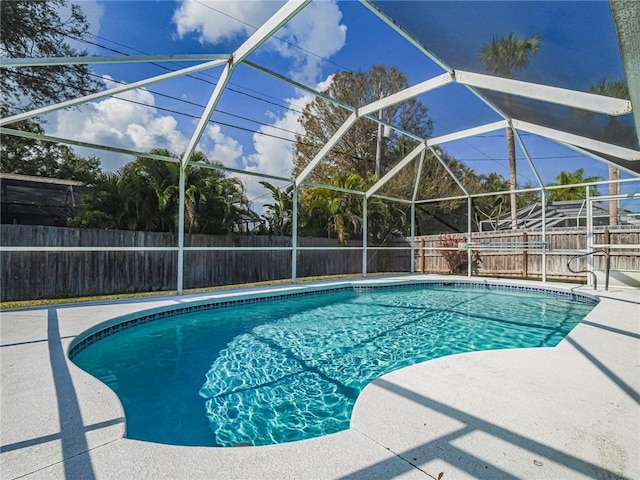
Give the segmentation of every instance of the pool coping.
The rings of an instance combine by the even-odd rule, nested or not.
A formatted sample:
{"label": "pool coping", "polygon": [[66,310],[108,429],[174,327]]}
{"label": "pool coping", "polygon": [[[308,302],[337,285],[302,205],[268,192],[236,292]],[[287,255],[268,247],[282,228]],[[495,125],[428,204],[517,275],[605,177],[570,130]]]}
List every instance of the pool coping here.
{"label": "pool coping", "polygon": [[[396,275],[366,279],[265,287],[120,302],[66,305],[2,312],[0,408],[2,440],[1,468],[3,478],[126,478],[437,478],[439,471],[446,478],[591,478],[598,476],[640,478],[639,403],[640,373],[640,291],[617,288],[596,292],[601,302],[557,347],[467,353],[429,361],[387,374],[366,387],[356,402],[350,430],[316,439],[263,447],[237,448],[179,447],[125,439],[124,415],[119,400],[109,388],[75,366],[66,356],[75,336],[115,316],[134,316],[152,308],[204,303],[226,297],[238,299],[260,292],[271,295],[355,285],[374,286],[386,282],[405,283],[421,280],[487,283],[549,289],[589,296],[594,290],[578,285],[429,275]],[[536,402],[525,401],[535,394]]]}
{"label": "pool coping", "polygon": [[567,297],[580,302],[597,304],[598,300],[597,296],[545,287],[506,284],[468,279],[456,281],[427,279],[417,280],[402,279],[391,281],[370,280],[350,281],[338,284],[311,285],[275,290],[265,290],[254,292],[240,292],[235,295],[228,294],[169,307],[158,307],[109,319],[94,326],[76,336],[71,343],[67,352],[68,357],[72,359],[83,350],[94,343],[110,335],[144,324],[181,314],[251,304],[262,303],[299,297],[319,295],[326,293],[350,291],[358,292],[419,287],[438,287],[447,286],[541,293]]}

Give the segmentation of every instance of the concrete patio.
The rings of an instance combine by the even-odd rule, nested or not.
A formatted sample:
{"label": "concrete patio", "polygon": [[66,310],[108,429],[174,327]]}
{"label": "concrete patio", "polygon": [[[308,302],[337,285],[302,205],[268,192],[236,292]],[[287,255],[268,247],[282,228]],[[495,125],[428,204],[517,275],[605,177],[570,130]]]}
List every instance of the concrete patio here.
{"label": "concrete patio", "polygon": [[[357,401],[349,430],[320,438],[272,446],[236,448],[177,447],[125,439],[125,415],[116,394],[68,360],[66,352],[74,337],[93,325],[116,316],[160,306],[218,297],[224,293],[194,295],[4,311],[0,321],[1,347],[1,478],[134,479],[157,478],[313,479],[438,478],[447,479],[584,478],[640,478],[640,291],[614,287],[609,292],[597,291],[602,301],[557,347],[476,352],[432,360],[385,375],[366,387]],[[590,294],[592,288],[550,283],[546,285]],[[433,275],[413,275],[411,279],[439,279]],[[537,287],[541,283],[519,282]]]}

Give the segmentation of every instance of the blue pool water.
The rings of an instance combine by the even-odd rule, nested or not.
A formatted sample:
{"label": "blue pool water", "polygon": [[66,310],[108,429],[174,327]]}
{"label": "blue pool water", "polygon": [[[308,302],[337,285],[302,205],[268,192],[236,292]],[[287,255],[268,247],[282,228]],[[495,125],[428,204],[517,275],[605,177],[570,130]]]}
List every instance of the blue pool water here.
{"label": "blue pool water", "polygon": [[348,428],[352,409],[359,392],[375,378],[394,370],[423,361],[462,352],[519,347],[555,346],[596,304],[560,296],[483,288],[423,286],[361,292],[350,290],[179,314],[147,323],[108,336],[79,351],[72,361],[114,389],[125,408],[128,438],[172,444],[209,446],[260,445],[286,442],[324,435]]}

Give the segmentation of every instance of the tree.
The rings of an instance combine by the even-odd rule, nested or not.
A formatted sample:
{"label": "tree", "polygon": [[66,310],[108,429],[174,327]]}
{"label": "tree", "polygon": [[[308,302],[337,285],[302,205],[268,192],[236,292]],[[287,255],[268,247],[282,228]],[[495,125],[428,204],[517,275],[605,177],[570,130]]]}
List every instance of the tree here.
{"label": "tree", "polygon": [[[489,73],[510,79],[514,79],[514,72],[526,67],[531,57],[537,54],[540,42],[540,36],[519,37],[512,33],[501,37],[494,36],[491,42],[482,45],[482,57]],[[517,225],[517,201],[516,197],[517,181],[516,160],[514,136],[512,128],[508,125],[506,132],[510,176],[509,181],[512,228],[515,229]],[[506,94],[505,99],[507,110],[510,105],[510,96]]]}
{"label": "tree", "polygon": [[[177,232],[179,214],[178,210],[180,166],[178,162],[166,162],[139,157],[114,174],[104,174],[91,186],[89,194],[85,199],[85,211],[71,221],[74,225],[90,228],[106,228],[171,232]],[[221,170],[190,164],[185,168],[185,229],[187,233],[225,234],[244,231],[247,222],[258,221],[258,216],[250,210],[243,183],[235,179],[226,177]],[[203,153],[197,152],[191,157],[192,162],[209,163]],[[156,149],[152,153],[179,158],[167,151]]]}
{"label": "tree", "polygon": [[[358,120],[329,153],[308,179],[327,184],[337,171],[346,174],[354,173],[365,179],[376,172],[376,151],[378,143],[378,123],[363,118]],[[367,72],[340,72],[334,75],[329,86],[322,92],[350,106],[361,107],[409,86],[406,76],[394,68],[375,65]],[[320,149],[346,120],[351,112],[319,97],[305,106],[300,121],[305,133],[296,137],[296,142],[293,172],[296,176],[306,167]],[[432,123],[427,114],[427,107],[416,99],[411,99],[383,109],[381,115],[383,121],[394,124],[426,139],[432,130]],[[381,174],[400,159],[400,155],[410,146],[403,143],[402,137],[392,130],[381,145]]]}
{"label": "tree", "polygon": [[[353,236],[362,237],[363,211],[363,195],[349,193],[345,191],[318,187],[312,187],[302,191],[301,202],[307,207],[300,210],[300,230],[303,235],[314,236],[319,236],[326,232],[328,238],[337,238],[340,244],[345,244],[347,240]],[[380,241],[385,237],[385,230],[390,224],[390,208],[379,199],[371,197],[367,202],[368,238]],[[341,189],[363,192],[375,183],[376,177],[372,174],[366,179],[357,174],[338,174],[330,181],[329,185]]]}
{"label": "tree", "polygon": [[[625,80],[609,81],[603,78],[588,87],[590,93],[618,98],[629,99],[629,92]],[[615,116],[611,115],[604,129],[605,138],[612,143],[618,143],[625,138],[625,132],[623,127]],[[611,164],[608,164],[608,173],[609,181],[615,183],[609,183],[609,195],[619,195],[619,183],[615,182],[620,179],[620,170]],[[611,200],[609,203],[609,220],[610,225],[618,225],[618,200]],[[590,112],[584,112],[583,115],[590,119],[594,115]]]}
{"label": "tree", "polygon": [[[573,185],[600,181],[603,178],[598,176],[584,177],[585,172],[584,168],[579,168],[573,172],[561,171],[555,178],[554,182],[547,184],[549,186]],[[586,198],[586,192],[585,187],[571,187],[549,190],[548,198],[549,202],[571,200],[582,200]],[[589,186],[590,195],[598,195],[597,186]]]}
{"label": "tree", "polygon": [[[87,35],[89,25],[79,5],[69,5],[68,0],[17,0],[3,2],[0,11],[0,54],[4,58],[85,56],[88,52],[75,49],[69,43],[69,39],[80,39]],[[0,111],[3,117],[23,111],[32,109],[74,98],[82,94],[100,90],[100,84],[91,77],[91,68],[87,65],[65,65],[61,66],[4,68],[0,80],[0,90],[4,99]],[[70,12],[67,18],[61,18],[61,14],[66,11]]]}
{"label": "tree", "polygon": [[265,181],[258,182],[271,191],[273,203],[263,205],[267,208],[267,213],[263,217],[267,223],[270,235],[292,235],[293,188],[293,184],[283,190]]}
{"label": "tree", "polygon": [[161,231],[158,221],[157,206],[152,200],[153,192],[141,177],[126,174],[123,168],[115,172],[101,172],[87,188],[83,198],[82,210],[74,216],[68,219],[69,226],[80,228],[94,228],[149,231]]}
{"label": "tree", "polygon": [[[19,0],[2,2],[0,10],[0,56],[7,58],[73,56],[87,55],[87,51],[80,51],[69,45],[69,39],[80,39],[86,35],[89,25],[79,6],[70,4],[65,0],[52,0],[40,1]],[[0,78],[0,92],[4,100],[0,103],[0,115],[4,117],[95,92],[101,88],[101,84],[91,76],[91,68],[87,65],[3,68]],[[96,158],[85,159],[75,154],[70,147],[24,138],[5,135],[2,140],[0,169],[5,172],[54,177],[90,182],[94,181],[99,171],[99,163]],[[12,123],[14,129],[40,134],[45,133],[38,118]],[[60,17],[64,11],[69,12],[66,18]]]}
{"label": "tree", "polygon": [[[9,135],[4,135],[0,144],[0,170],[5,173],[14,173],[26,175],[50,177],[54,178],[76,180],[88,183],[93,183],[101,171],[100,160],[96,157],[85,158],[77,155],[73,149],[65,145],[58,144]],[[22,125],[20,129],[40,134],[44,133],[42,127],[34,122],[21,122]]]}
{"label": "tree", "polygon": [[[360,231],[362,226],[362,196],[320,187],[313,187],[302,192],[301,203],[305,204],[305,213],[301,219],[301,230],[318,236],[320,230],[325,230],[329,239],[334,233],[340,244],[344,245],[350,236]],[[352,190],[363,191],[365,187],[364,180],[357,174],[350,174],[338,173],[331,181],[329,185]]]}

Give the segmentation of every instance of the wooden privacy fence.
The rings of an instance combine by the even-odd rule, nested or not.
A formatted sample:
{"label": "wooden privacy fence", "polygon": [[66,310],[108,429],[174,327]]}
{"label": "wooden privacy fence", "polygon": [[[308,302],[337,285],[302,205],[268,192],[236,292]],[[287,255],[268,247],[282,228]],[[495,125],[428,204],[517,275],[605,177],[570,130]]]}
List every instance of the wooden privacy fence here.
{"label": "wooden privacy fence", "polygon": [[[41,247],[62,248],[62,251],[2,251],[0,257],[0,301],[74,297],[120,293],[175,290],[177,286],[177,244],[174,236],[166,233],[64,228],[60,227],[17,225],[3,225],[0,231],[0,244],[4,247]],[[291,278],[291,241],[290,237],[185,235],[185,248],[184,259],[183,288],[195,288]],[[471,243],[480,254],[479,275],[542,278],[541,231],[474,232]],[[398,239],[386,246],[396,249],[369,248],[367,254],[367,272],[409,272],[414,261],[415,270],[433,273],[448,273],[450,268],[439,250],[441,235],[416,237],[415,259],[411,256],[410,239]],[[298,238],[297,277],[362,273],[362,242],[350,241],[346,248],[340,248],[335,240],[320,238]],[[569,260],[586,249],[586,229],[563,228],[547,230],[546,270],[548,279],[585,281],[586,274],[571,274],[565,266]],[[640,227],[610,227],[608,242],[603,227],[595,231],[592,244],[635,245],[640,244]],[[640,248],[615,249],[611,248],[611,270],[640,271]],[[594,257],[594,268],[604,270],[605,257]],[[575,270],[586,269],[586,261],[583,257],[573,264]],[[93,251],[69,251],[64,248],[90,247]],[[138,251],[109,250],[109,248],[142,248]],[[461,241],[466,241],[465,234],[455,236]]]}
{"label": "wooden privacy fence", "polygon": [[[490,232],[473,232],[472,237],[473,250],[479,253],[481,262],[477,273],[481,275],[522,277],[536,279],[542,278],[542,234],[540,230],[510,230]],[[573,274],[567,270],[566,265],[571,258],[587,250],[586,228],[560,228],[546,230],[546,271],[548,279],[572,281],[585,281],[587,273]],[[442,253],[442,238],[452,238],[466,243],[466,235],[462,234],[424,236],[416,238],[417,251],[416,270],[429,273],[449,273],[449,266]],[[619,227],[599,228],[594,230],[593,244],[640,245],[640,227]],[[609,250],[611,257],[611,270],[628,271],[640,271],[640,248],[613,248]],[[604,256],[594,256],[594,270],[604,270],[606,260]],[[580,258],[571,265],[576,270],[583,270],[587,268],[587,258]]]}
{"label": "wooden privacy fence", "polygon": [[[0,244],[4,247],[46,247],[65,248],[82,247],[96,249],[91,251],[2,251],[0,257],[0,301],[74,297],[120,293],[175,290],[177,286],[177,240],[172,234],[151,232],[83,229],[43,226],[15,225],[2,225],[0,232]],[[210,248],[210,250],[186,250],[184,254],[183,288],[195,288],[274,280],[291,278],[291,237],[243,235],[231,236],[197,235],[185,235],[185,248]],[[320,238],[298,238],[297,277],[325,275],[356,274],[362,271],[362,253],[359,248],[323,250],[314,248],[340,247],[335,240]],[[369,252],[367,268],[369,272],[406,271],[410,268],[410,257],[408,251],[403,258],[394,251]],[[108,251],[113,247],[145,249],[136,251]],[[348,247],[362,247],[362,242],[349,242]],[[222,247],[235,248],[230,250],[215,250]],[[251,251],[250,247],[264,249]]]}

